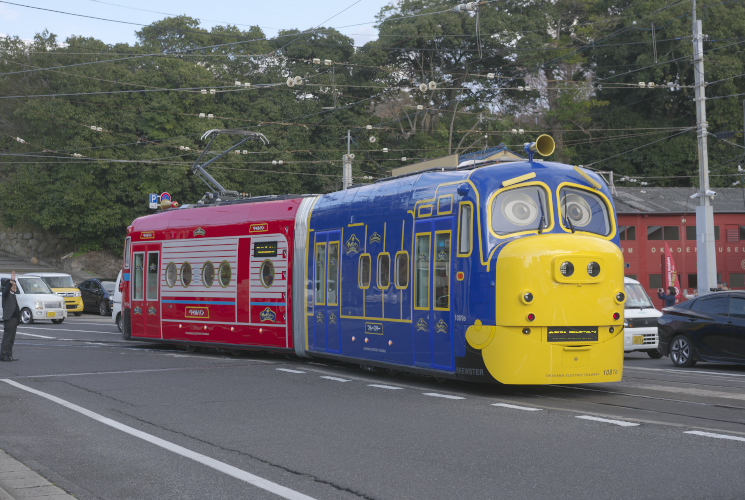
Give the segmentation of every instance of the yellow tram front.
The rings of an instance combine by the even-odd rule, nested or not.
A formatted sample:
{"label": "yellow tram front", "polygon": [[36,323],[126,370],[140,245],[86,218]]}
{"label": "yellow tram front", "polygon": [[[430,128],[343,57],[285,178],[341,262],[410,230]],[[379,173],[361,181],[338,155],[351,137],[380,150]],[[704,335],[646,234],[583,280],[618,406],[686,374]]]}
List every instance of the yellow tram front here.
{"label": "yellow tram front", "polygon": [[485,239],[490,241],[488,265],[494,284],[494,317],[484,321],[478,319],[466,330],[466,340],[471,347],[480,351],[486,368],[497,381],[508,384],[565,384],[609,382],[621,380],[623,364],[624,263],[622,253],[617,243],[615,215],[607,188],[583,169],[557,164],[545,164],[524,175],[502,182],[489,198],[484,207]]}

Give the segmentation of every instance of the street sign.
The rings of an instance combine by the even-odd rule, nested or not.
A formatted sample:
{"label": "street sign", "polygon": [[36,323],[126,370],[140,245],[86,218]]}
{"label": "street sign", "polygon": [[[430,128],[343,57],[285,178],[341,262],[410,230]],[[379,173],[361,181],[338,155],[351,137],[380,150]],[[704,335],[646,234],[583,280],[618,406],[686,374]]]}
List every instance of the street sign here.
{"label": "street sign", "polygon": [[160,196],[160,201],[171,201],[171,195],[167,192],[162,192]]}
{"label": "street sign", "polygon": [[149,208],[152,209],[157,209],[159,205],[160,201],[160,198],[158,194],[152,193],[150,194],[149,195]]}

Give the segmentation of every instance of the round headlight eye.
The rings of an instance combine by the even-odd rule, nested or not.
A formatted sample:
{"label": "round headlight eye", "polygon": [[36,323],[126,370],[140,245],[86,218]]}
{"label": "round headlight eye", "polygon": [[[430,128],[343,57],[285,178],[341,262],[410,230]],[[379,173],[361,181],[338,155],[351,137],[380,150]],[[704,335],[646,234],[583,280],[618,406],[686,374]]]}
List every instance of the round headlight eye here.
{"label": "round headlight eye", "polygon": [[561,274],[565,277],[568,277],[573,275],[574,271],[574,265],[570,262],[566,261],[561,264],[560,269]]}
{"label": "round headlight eye", "polygon": [[534,297],[532,293],[528,292],[526,292],[523,296],[524,301],[528,303],[532,302]]}
{"label": "round headlight eye", "polygon": [[587,267],[587,271],[590,277],[597,277],[600,273],[600,267],[599,263],[595,262],[590,262]]}
{"label": "round headlight eye", "polygon": [[616,296],[616,301],[619,302],[619,303],[624,301],[625,299],[626,298],[624,293],[623,292],[619,292]]}

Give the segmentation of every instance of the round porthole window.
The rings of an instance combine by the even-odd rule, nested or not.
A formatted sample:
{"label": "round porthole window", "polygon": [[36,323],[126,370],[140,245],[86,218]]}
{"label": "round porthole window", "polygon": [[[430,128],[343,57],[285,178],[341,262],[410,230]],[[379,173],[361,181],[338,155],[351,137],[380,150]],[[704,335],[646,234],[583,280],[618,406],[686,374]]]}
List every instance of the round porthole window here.
{"label": "round porthole window", "polygon": [[166,267],[165,274],[165,279],[168,287],[173,287],[176,283],[178,274],[176,265],[174,262],[170,262]]}
{"label": "round porthole window", "polygon": [[188,287],[191,284],[193,275],[192,270],[192,266],[187,261],[182,265],[181,272],[181,281],[184,287]]}
{"label": "round porthole window", "polygon": [[204,265],[202,271],[202,278],[203,282],[206,287],[210,287],[214,284],[215,272],[214,266],[211,261],[207,261]]}
{"label": "round porthole window", "polygon": [[275,275],[275,269],[273,263],[269,260],[265,260],[262,264],[260,270],[260,274],[261,282],[264,287],[270,287],[274,281]]}
{"label": "round porthole window", "polygon": [[220,265],[218,272],[220,285],[223,287],[227,287],[230,283],[232,276],[232,271],[230,263],[227,261],[223,261]]}

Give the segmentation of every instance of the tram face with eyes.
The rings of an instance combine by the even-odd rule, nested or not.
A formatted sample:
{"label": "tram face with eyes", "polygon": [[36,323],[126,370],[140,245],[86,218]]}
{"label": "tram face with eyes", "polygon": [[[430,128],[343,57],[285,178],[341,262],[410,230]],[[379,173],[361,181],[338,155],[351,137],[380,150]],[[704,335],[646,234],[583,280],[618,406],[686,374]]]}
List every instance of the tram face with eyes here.
{"label": "tram face with eyes", "polygon": [[[514,233],[530,231],[543,231],[553,226],[551,218],[554,212],[550,196],[544,185],[531,185],[502,191],[493,198],[491,209],[491,229],[496,235],[504,237]],[[565,186],[560,189],[558,198],[560,202],[558,207],[559,221],[564,231],[572,232],[579,231],[592,233],[602,236],[608,236],[612,229],[608,207],[603,198],[588,190]]]}

